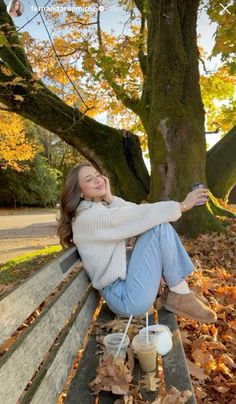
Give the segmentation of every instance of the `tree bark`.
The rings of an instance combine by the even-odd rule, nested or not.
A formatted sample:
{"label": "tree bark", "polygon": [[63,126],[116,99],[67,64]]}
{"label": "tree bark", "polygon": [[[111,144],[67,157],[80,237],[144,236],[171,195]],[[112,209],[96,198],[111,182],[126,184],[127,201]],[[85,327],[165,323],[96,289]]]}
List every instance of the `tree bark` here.
{"label": "tree bark", "polygon": [[207,178],[208,184],[213,194],[217,197],[223,199],[227,199],[230,192],[236,182],[236,124],[228,133],[207,152],[206,171]]}
{"label": "tree bark", "polygon": [[[143,121],[148,133],[148,140],[151,168],[150,200],[182,200],[190,190],[192,184],[199,182],[206,183],[205,169],[206,153],[206,147],[204,129],[204,110],[201,98],[199,81],[197,41],[196,25],[199,0],[192,0],[190,5],[189,1],[171,0],[148,0],[149,9],[147,14],[148,28],[148,45],[146,97],[149,101],[150,109],[148,119],[145,114]],[[205,207],[194,209],[183,217],[177,226],[178,230],[194,234],[208,228],[219,228],[213,216]]]}

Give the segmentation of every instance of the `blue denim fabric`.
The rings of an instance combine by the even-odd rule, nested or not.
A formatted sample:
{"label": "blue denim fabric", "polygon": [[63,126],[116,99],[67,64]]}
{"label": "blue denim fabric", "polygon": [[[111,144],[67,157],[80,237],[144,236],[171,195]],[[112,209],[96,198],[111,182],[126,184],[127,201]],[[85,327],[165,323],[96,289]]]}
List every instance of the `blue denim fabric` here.
{"label": "blue denim fabric", "polygon": [[146,312],[153,303],[156,297],[162,276],[168,286],[174,286],[183,280],[187,275],[193,271],[193,265],[173,227],[169,223],[158,225],[140,235],[136,241],[134,248],[127,266],[127,275],[125,280],[118,280],[99,291],[109,307],[114,313],[126,316],[135,315],[140,315]]}

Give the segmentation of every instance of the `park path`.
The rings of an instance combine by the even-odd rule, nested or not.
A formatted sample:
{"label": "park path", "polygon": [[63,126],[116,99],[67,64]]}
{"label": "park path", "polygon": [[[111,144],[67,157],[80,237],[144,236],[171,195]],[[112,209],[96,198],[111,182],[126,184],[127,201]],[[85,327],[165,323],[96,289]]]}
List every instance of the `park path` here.
{"label": "park path", "polygon": [[28,252],[44,248],[45,246],[58,245],[59,241],[56,232],[56,228],[57,224],[56,219],[56,211],[38,210],[37,209],[23,210],[18,210],[9,211],[0,210],[0,264],[5,262],[10,259]]}

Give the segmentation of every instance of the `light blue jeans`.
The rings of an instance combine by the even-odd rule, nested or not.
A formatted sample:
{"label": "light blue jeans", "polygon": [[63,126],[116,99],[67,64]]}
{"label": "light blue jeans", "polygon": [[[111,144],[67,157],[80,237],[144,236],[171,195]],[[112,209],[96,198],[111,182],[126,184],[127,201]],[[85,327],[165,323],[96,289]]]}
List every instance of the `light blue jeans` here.
{"label": "light blue jeans", "polygon": [[126,316],[135,315],[140,315],[146,312],[155,301],[162,276],[168,286],[174,286],[183,280],[187,275],[193,271],[193,265],[180,240],[176,232],[169,223],[156,226],[146,232],[139,235],[134,246],[130,259],[127,265],[127,275],[125,280],[118,280],[99,291],[104,298],[108,306],[114,313]]}

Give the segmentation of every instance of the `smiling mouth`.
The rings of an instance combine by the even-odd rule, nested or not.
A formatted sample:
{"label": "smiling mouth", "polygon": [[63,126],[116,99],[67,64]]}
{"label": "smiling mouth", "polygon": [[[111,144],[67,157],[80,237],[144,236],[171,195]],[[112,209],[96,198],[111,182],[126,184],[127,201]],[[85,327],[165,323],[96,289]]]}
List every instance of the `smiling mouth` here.
{"label": "smiling mouth", "polygon": [[97,190],[102,189],[104,188],[104,185],[102,185],[95,188],[96,190],[99,189]]}

